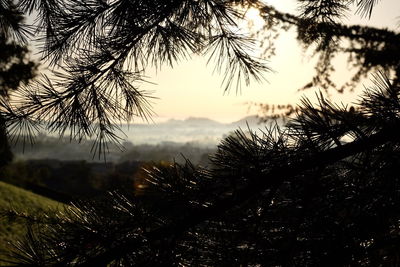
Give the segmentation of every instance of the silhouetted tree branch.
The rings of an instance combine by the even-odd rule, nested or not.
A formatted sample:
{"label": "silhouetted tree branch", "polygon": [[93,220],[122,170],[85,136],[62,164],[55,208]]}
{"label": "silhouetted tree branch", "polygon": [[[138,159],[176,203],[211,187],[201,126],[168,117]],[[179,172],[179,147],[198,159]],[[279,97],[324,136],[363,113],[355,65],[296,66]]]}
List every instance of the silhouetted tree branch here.
{"label": "silhouetted tree branch", "polygon": [[[291,265],[296,266],[399,265],[398,245],[400,204],[399,149],[400,106],[398,82],[382,72],[374,78],[374,86],[363,94],[355,109],[336,105],[320,96],[317,107],[305,98],[295,117],[283,130],[278,127],[267,128],[262,135],[240,131],[221,142],[208,170],[190,163],[156,167],[148,171],[148,182],[152,185],[144,193],[148,198],[111,193],[107,199],[77,202],[58,215],[59,223],[41,221],[40,228],[30,227],[26,239],[13,243],[12,264],[50,266],[116,266],[223,265],[228,266],[259,265],[272,266]],[[240,14],[233,4],[261,4],[256,1],[122,1],[60,2],[54,1],[20,2],[24,10],[41,9],[42,27],[46,32],[46,55],[53,59],[52,63],[66,66],[57,83],[47,80],[41,83],[37,90],[27,89],[26,101],[4,106],[4,114],[11,127],[34,117],[31,124],[35,125],[37,117],[50,118],[50,129],[62,132],[71,127],[78,139],[96,133],[117,140],[112,122],[135,115],[145,98],[136,89],[128,86],[127,79],[140,80],[148,58],[157,68],[161,61],[171,63],[188,51],[197,52],[209,49],[216,58],[218,68],[228,60],[228,85],[238,71],[247,78],[258,75],[265,67],[242,51],[248,42],[231,30]],[[336,35],[359,35],[356,28],[341,27],[337,21],[349,5],[356,3],[362,16],[370,16],[376,1],[302,1],[303,15],[297,18],[263,7],[263,11],[305,27],[300,37],[306,42],[319,44],[318,48],[329,61]],[[112,98],[111,92],[122,91],[129,87],[133,94],[131,112],[124,109],[126,98]],[[396,35],[372,29],[372,37],[381,32],[381,39],[397,40]],[[76,55],[70,60],[65,59],[69,52]],[[134,72],[124,68],[129,62]],[[96,28],[97,22],[105,27]]]}
{"label": "silhouetted tree branch", "polygon": [[[260,30],[257,36],[266,40],[275,39],[279,36],[279,32],[283,30],[295,29],[297,33],[297,40],[306,47],[315,47],[315,54],[320,56],[316,66],[316,73],[311,82],[303,87],[303,89],[314,87],[319,87],[325,90],[334,89],[340,92],[347,90],[352,90],[360,83],[360,79],[380,70],[393,71],[397,81],[399,78],[399,61],[400,57],[397,45],[400,39],[398,32],[390,30],[358,25],[348,26],[340,23],[340,21],[323,14],[312,16],[306,14],[314,12],[308,11],[307,6],[321,4],[326,5],[332,2],[337,4],[339,11],[332,13],[333,17],[342,15],[344,13],[339,10],[343,8],[347,9],[351,3],[357,1],[300,1],[305,3],[303,15],[298,17],[287,13],[281,12],[269,5],[264,6],[261,10],[261,15],[266,21],[264,28]],[[351,80],[345,83],[341,86],[337,86],[330,78],[335,69],[332,63],[333,59],[340,54],[348,54],[348,61],[356,71]],[[358,1],[358,11],[363,15],[369,16],[376,1]],[[270,40],[271,47],[266,47],[265,54],[267,55],[274,50],[273,41],[275,40]],[[277,35],[267,36],[270,31],[277,32]],[[319,10],[319,8],[314,6],[311,10]]]}
{"label": "silhouetted tree branch", "polygon": [[[213,169],[196,168],[190,163],[150,170],[149,176],[151,200],[134,199],[114,193],[105,201],[84,201],[69,209],[66,214],[60,214],[60,224],[49,224],[44,230],[32,235],[26,242],[17,244],[18,252],[14,256],[19,263],[51,265],[70,265],[87,266],[112,264],[121,265],[139,264],[164,265],[221,263],[232,260],[238,264],[282,264],[287,261],[293,264],[307,263],[324,265],[334,258],[336,264],[359,264],[365,261],[395,262],[396,256],[385,247],[397,242],[397,232],[391,232],[398,222],[396,204],[397,180],[399,136],[399,87],[394,85],[383,75],[376,76],[375,87],[367,91],[360,101],[358,111],[349,111],[344,107],[335,106],[322,97],[317,108],[305,99],[296,119],[290,122],[287,129],[269,128],[261,138],[254,134],[247,136],[241,131],[223,141],[213,159]],[[366,210],[364,215],[350,214],[346,209]],[[41,258],[32,258],[25,252],[28,247]],[[255,248],[244,253],[240,247],[246,245]],[[211,246],[207,251],[196,253],[197,248]],[[224,249],[224,254],[219,254],[217,248]],[[298,244],[286,244],[289,240]],[[321,223],[330,225],[326,229]],[[383,217],[382,212],[389,213]],[[280,253],[290,253],[284,256]]]}
{"label": "silhouetted tree branch", "polygon": [[149,94],[140,90],[139,85],[144,79],[145,72],[148,67],[160,68],[166,64],[171,66],[193,54],[209,56],[209,61],[215,61],[216,70],[223,73],[226,92],[234,83],[239,87],[243,80],[247,86],[251,79],[260,80],[262,73],[269,70],[262,60],[249,55],[253,45],[253,40],[247,36],[237,33],[238,24],[244,16],[238,5],[259,5],[258,1],[209,0],[203,1],[184,1],[180,0],[162,1],[99,1],[64,1],[53,0],[49,1],[20,1],[15,10],[32,14],[34,10],[38,11],[36,34],[43,35],[41,53],[54,69],[52,78],[44,76],[35,83],[20,89],[15,95],[12,102],[8,102],[2,112],[10,128],[16,127],[32,134],[42,127],[62,135],[68,133],[72,139],[95,138],[98,142],[93,151],[101,155],[107,151],[106,144],[110,141],[119,144],[118,128],[115,123],[130,122],[136,117],[147,119],[152,113],[149,100]]}
{"label": "silhouetted tree branch", "polygon": [[[8,100],[9,93],[18,88],[22,84],[26,84],[36,75],[37,64],[30,60],[29,61],[28,54],[29,52],[26,46],[18,44],[9,36],[11,31],[7,26],[8,24],[18,32],[13,35],[16,39],[24,40],[24,31],[20,29],[17,25],[23,21],[23,17],[10,2],[10,5],[7,10],[0,6],[0,30],[0,52],[0,108],[7,98]],[[0,168],[13,159],[9,146],[7,136],[6,122],[5,122],[2,114],[0,112]]]}

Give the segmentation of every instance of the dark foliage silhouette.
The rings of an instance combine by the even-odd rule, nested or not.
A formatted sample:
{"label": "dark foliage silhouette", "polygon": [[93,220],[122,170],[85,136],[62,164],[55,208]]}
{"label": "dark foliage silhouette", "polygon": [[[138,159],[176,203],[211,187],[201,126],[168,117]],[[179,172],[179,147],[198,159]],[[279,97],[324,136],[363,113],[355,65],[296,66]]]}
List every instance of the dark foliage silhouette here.
{"label": "dark foliage silhouette", "polygon": [[[9,25],[14,26],[23,21],[23,16],[16,11],[15,7],[10,6],[10,9],[6,9],[0,8],[1,12],[0,19],[0,52],[0,106],[3,106],[4,100],[8,98],[8,93],[13,90],[15,90],[23,83],[27,83],[35,76],[36,68],[37,68],[36,64],[28,59],[28,49],[23,45],[16,43],[10,35],[8,30],[5,26],[5,19]],[[0,167],[3,166],[12,159],[12,154],[9,147],[6,132],[3,114],[0,114]]]}
{"label": "dark foliage silhouette", "polygon": [[[348,14],[353,3],[357,4],[357,12],[364,17],[370,17],[374,6],[379,1],[307,1],[300,1],[301,16],[296,16],[282,12],[270,5],[266,5],[260,9],[260,14],[266,21],[265,26],[254,35],[263,41],[264,56],[268,58],[276,55],[274,42],[282,32],[293,30],[297,33],[297,41],[306,49],[313,52],[313,56],[318,58],[315,67],[315,73],[310,82],[304,85],[299,85],[299,91],[314,88],[323,89],[328,95],[333,91],[340,93],[352,91],[359,85],[363,78],[368,78],[373,74],[381,70],[392,73],[397,83],[400,78],[400,56],[398,46],[400,39],[398,30],[383,29],[365,26],[355,25],[350,26],[341,24],[342,19]],[[294,115],[297,109],[295,105],[291,104],[251,103],[259,108],[265,120],[290,115]],[[350,68],[350,79],[337,81],[332,76],[338,67],[333,62],[340,56],[347,56],[347,66],[338,66],[342,68]]]}
{"label": "dark foliage silhouette", "polygon": [[[149,99],[150,95],[140,90],[139,85],[144,79],[147,67],[160,68],[164,65],[173,65],[193,54],[207,54],[209,61],[215,63],[215,70],[224,74],[225,91],[235,85],[239,89],[243,81],[248,85],[251,79],[260,80],[263,73],[269,69],[261,60],[249,55],[254,41],[247,36],[237,33],[237,24],[244,15],[236,5],[257,5],[258,1],[217,0],[203,1],[184,1],[180,0],[162,1],[125,0],[115,1],[94,0],[90,1],[27,1],[19,1],[17,10],[31,13],[37,9],[38,15],[35,33],[43,36],[42,45],[42,55],[54,68],[53,77],[44,76],[35,83],[20,89],[16,94],[15,101],[6,105],[7,109],[3,111],[9,125],[32,135],[41,127],[61,135],[68,133],[71,138],[79,141],[89,137],[98,141],[92,150],[100,155],[106,152],[106,145],[110,140],[119,146],[118,128],[116,122],[130,122],[136,117],[147,119],[152,114]],[[16,32],[24,26],[14,28],[11,24],[9,32]],[[5,1],[5,5],[11,5],[12,1]],[[45,125],[39,122],[46,121]]]}
{"label": "dark foliage silhouette", "polygon": [[[295,29],[297,33],[297,40],[306,48],[313,49],[318,58],[315,75],[311,82],[302,88],[305,89],[315,86],[325,90],[336,90],[341,93],[347,90],[353,90],[359,83],[361,78],[366,77],[368,74],[375,73],[380,70],[393,71],[396,76],[396,80],[400,78],[399,53],[398,44],[400,40],[399,33],[391,30],[356,25],[350,26],[341,24],[335,17],[346,14],[339,10],[347,7],[342,4],[350,1],[299,1],[304,3],[305,9],[302,16],[298,17],[285,13],[279,11],[271,6],[266,6],[261,9],[261,14],[267,22],[264,27],[258,34],[259,38],[272,39],[277,38],[282,30],[287,31],[291,29]],[[356,71],[350,80],[338,86],[332,79],[331,75],[335,70],[333,63],[334,58],[338,55],[346,55],[350,66]],[[366,15],[371,13],[374,1],[359,1],[359,12]],[[330,2],[334,2],[338,4],[330,8],[339,9],[334,12],[329,9],[320,11],[320,7],[310,7],[320,3],[326,5]],[[265,53],[270,56],[273,54],[273,40],[270,42],[265,41],[265,43],[272,44],[272,47],[266,48]],[[268,35],[271,31],[277,33]],[[333,14],[332,17],[325,14]]]}
{"label": "dark foliage silhouette", "polygon": [[351,111],[333,104],[322,98],[316,108],[304,99],[300,113],[284,130],[277,127],[268,129],[261,138],[253,134],[249,137],[240,131],[223,141],[213,159],[214,166],[210,169],[195,168],[192,164],[165,166],[150,170],[148,181],[154,185],[146,189],[151,198],[134,197],[113,193],[104,201],[84,201],[77,203],[58,215],[59,222],[38,221],[40,228],[31,230],[26,241],[15,243],[14,258],[17,264],[99,266],[110,263],[114,265],[144,265],[148,266],[185,265],[301,265],[323,266],[330,265],[357,265],[374,266],[378,264],[398,265],[398,232],[399,210],[398,175],[399,117],[399,89],[382,74],[375,78],[375,87],[366,91],[360,101],[358,111]]}
{"label": "dark foliage silhouette", "polygon": [[[197,167],[190,163],[156,167],[148,171],[149,187],[138,197],[113,192],[103,200],[81,201],[69,206],[54,219],[47,216],[30,217],[31,226],[25,239],[12,244],[11,264],[41,266],[179,266],[351,266],[399,266],[399,170],[400,90],[398,77],[391,79],[390,74],[383,71],[373,77],[374,85],[363,93],[355,108],[335,105],[320,95],[318,106],[304,99],[294,119],[283,130],[277,126],[267,129],[259,136],[238,131],[221,142],[209,168]],[[135,93],[127,113],[121,114],[121,103],[128,100],[106,102],[109,90],[123,91],[125,84],[113,85],[120,77],[143,78],[139,73],[126,73],[121,62],[131,55],[132,67],[143,68],[142,61],[148,58],[156,66],[164,60],[176,59],[182,50],[170,50],[166,55],[159,52],[166,48],[200,50],[216,47],[217,69],[228,54],[228,86],[239,70],[242,74],[257,74],[266,67],[237,50],[244,47],[242,39],[232,35],[230,19],[238,11],[231,4],[261,4],[254,1],[170,1],[66,2],[62,9],[56,1],[20,2],[24,9],[40,8],[43,28],[46,32],[44,52],[53,64],[65,63],[65,74],[60,74],[61,81],[56,84],[62,91],[57,90],[49,79],[41,84],[44,94],[30,94],[27,110],[16,104],[6,114],[11,126],[19,120],[55,114],[49,128],[62,131],[69,125],[78,139],[94,133],[115,138],[110,118],[125,119],[137,113],[143,116],[142,97],[135,88],[130,87]],[[300,32],[306,41],[317,43],[322,54],[329,50],[335,40],[335,29],[347,29],[336,21],[350,5],[356,3],[362,16],[370,16],[376,1],[367,0],[351,1],[311,1],[301,0],[303,15],[299,18],[276,12],[274,17],[292,21],[305,27]],[[107,31],[98,33],[97,21],[105,24]],[[82,110],[82,100],[90,101]],[[98,124],[86,122],[93,118]],[[388,66],[398,66],[398,60]],[[102,14],[111,14],[105,20]],[[368,56],[360,52],[360,58]]]}

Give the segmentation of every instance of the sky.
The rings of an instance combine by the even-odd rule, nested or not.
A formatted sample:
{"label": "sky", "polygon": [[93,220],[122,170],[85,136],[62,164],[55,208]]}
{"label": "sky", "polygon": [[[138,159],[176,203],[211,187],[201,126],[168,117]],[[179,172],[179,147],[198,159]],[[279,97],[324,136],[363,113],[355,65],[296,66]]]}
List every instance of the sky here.
{"label": "sky", "polygon": [[[309,82],[314,74],[314,65],[317,59],[310,56],[310,51],[305,53],[302,48],[298,45],[293,32],[281,34],[276,44],[276,54],[267,64],[273,71],[264,74],[265,81],[261,83],[253,81],[249,87],[243,86],[241,92],[237,93],[234,88],[229,94],[224,93],[224,87],[222,86],[223,76],[213,72],[214,67],[211,63],[207,66],[207,57],[193,55],[190,59],[177,62],[173,68],[164,65],[161,70],[149,69],[145,74],[151,83],[142,83],[139,88],[150,93],[155,98],[151,100],[154,112],[153,121],[158,122],[170,119],[184,119],[190,117],[207,117],[222,122],[230,122],[238,120],[246,116],[257,114],[258,110],[252,103],[285,104],[297,104],[303,95],[313,97],[318,88],[314,88],[304,93],[297,90]],[[351,15],[343,22],[350,24],[361,24],[396,29],[396,25],[400,20],[400,0],[383,0],[375,7],[371,19],[361,18],[357,15]],[[297,10],[296,0],[267,0],[266,2],[273,5],[280,10],[295,14]],[[339,59],[337,67],[338,71],[334,76],[338,84],[348,76],[349,68],[344,60]],[[349,104],[357,98],[357,93],[338,95],[332,94],[332,100]],[[257,10],[249,10],[248,19],[258,28],[262,27],[262,20],[257,14]],[[143,123],[142,119],[136,119],[134,123]],[[364,81],[367,86],[368,81]]]}
{"label": "sky", "polygon": [[[275,72],[265,73],[264,77],[266,81],[262,83],[253,82],[249,87],[243,87],[240,94],[236,94],[234,88],[229,94],[225,94],[221,84],[223,77],[213,72],[212,64],[207,65],[207,57],[193,56],[191,59],[179,62],[174,68],[164,67],[161,71],[149,70],[146,74],[153,84],[142,84],[140,89],[151,91],[153,96],[157,98],[153,100],[153,109],[157,115],[153,117],[155,121],[162,121],[170,118],[181,119],[189,117],[208,117],[221,122],[231,122],[248,115],[256,114],[259,110],[248,103],[296,104],[304,94],[296,90],[308,83],[314,74],[313,67],[316,60],[306,53],[298,46],[293,33],[282,34],[278,41],[276,55],[267,63]],[[348,17],[344,22],[351,24],[363,24],[394,29],[400,15],[400,0],[384,0],[379,3],[374,10],[370,20],[354,15]],[[296,0],[269,0],[268,2],[282,11],[296,13]],[[332,100],[350,103],[357,98],[357,94],[332,95]],[[340,85],[340,78],[346,77],[348,68],[345,62],[339,62],[338,71],[335,75]],[[259,27],[260,19],[254,9],[249,16]],[[318,87],[306,93],[306,95],[313,96]]]}

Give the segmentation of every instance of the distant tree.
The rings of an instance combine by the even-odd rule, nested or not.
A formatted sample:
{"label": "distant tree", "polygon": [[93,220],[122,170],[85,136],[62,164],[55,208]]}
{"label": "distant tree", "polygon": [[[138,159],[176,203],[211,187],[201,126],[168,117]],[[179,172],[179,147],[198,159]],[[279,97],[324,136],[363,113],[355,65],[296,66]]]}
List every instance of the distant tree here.
{"label": "distant tree", "polygon": [[[105,200],[78,202],[59,215],[59,220],[30,217],[30,222],[37,221],[37,225],[30,228],[26,240],[14,243],[13,263],[17,265],[64,266],[176,266],[180,265],[197,266],[399,266],[400,178],[399,136],[400,124],[400,89],[398,78],[391,79],[390,73],[375,74],[374,85],[363,94],[355,109],[332,104],[321,95],[317,106],[304,99],[295,119],[284,129],[277,127],[266,129],[264,135],[246,134],[240,131],[222,141],[212,159],[212,167],[206,169],[194,167],[191,163],[155,167],[148,172],[148,190],[153,194],[151,199],[113,193]],[[112,85],[122,74],[122,60],[131,52],[133,65],[140,68],[142,60],[150,59],[157,65],[162,60],[175,59],[177,54],[153,52],[153,48],[182,47],[180,41],[188,40],[183,47],[190,47],[195,44],[193,51],[199,51],[203,40],[212,47],[216,40],[222,50],[216,50],[217,66],[228,57],[228,80],[248,56],[239,52],[244,46],[234,33],[230,18],[237,18],[241,16],[232,4],[262,4],[254,1],[120,1],[108,2],[62,2],[66,6],[57,7],[57,2],[40,1],[44,26],[48,33],[46,50],[51,58],[58,60],[81,48],[80,60],[74,60],[65,70],[74,73],[56,85],[67,88],[60,92],[48,82],[42,84],[47,93],[31,95],[31,106],[21,111],[23,116],[49,115],[54,120],[49,126],[58,129],[69,126],[77,127],[74,133],[80,136],[99,129],[99,133],[113,133],[105,120],[108,109],[117,117],[121,102],[108,104],[107,90],[121,90],[118,86],[106,88],[100,85]],[[377,1],[365,0],[333,0],[315,1],[299,0],[303,13],[302,18],[290,17],[303,25],[302,36],[317,45],[322,54],[334,47],[335,30],[344,28],[335,21],[351,4],[357,3],[360,13],[369,15]],[[262,70],[260,63],[251,60],[244,71]],[[85,125],[89,118],[95,119],[101,123]],[[365,58],[364,49],[363,45],[357,55]],[[94,27],[97,21],[104,23],[105,28]],[[110,11],[111,16],[103,17],[104,10]],[[7,114],[12,122],[14,115],[12,111]],[[92,39],[100,29],[100,38]],[[387,38],[397,38],[397,34],[389,34]],[[394,45],[394,59],[399,48]],[[329,57],[326,62],[328,69],[331,62]],[[82,109],[84,99],[89,103]],[[278,18],[283,14],[273,13]]]}
{"label": "distant tree", "polygon": [[[4,109],[4,102],[8,97],[9,92],[18,88],[20,84],[29,82],[35,75],[37,67],[36,63],[29,60],[28,56],[29,52],[26,45],[16,43],[13,38],[9,33],[10,31],[5,25],[15,26],[23,22],[23,15],[14,6],[10,5],[8,9],[0,6],[0,69],[0,104]],[[3,166],[12,159],[12,154],[9,147],[6,132],[4,118],[0,112],[0,167]]]}
{"label": "distant tree", "polygon": [[[319,1],[309,0],[300,0],[300,17],[279,11],[269,4],[260,9],[261,16],[266,20],[265,27],[258,32],[258,38],[265,38],[264,43],[272,45],[264,49],[266,55],[270,56],[274,55],[274,39],[278,37],[281,32],[293,29],[297,32],[297,40],[303,47],[314,50],[315,54],[319,57],[315,68],[316,72],[311,82],[302,88],[305,89],[316,86],[327,91],[336,90],[341,93],[347,90],[352,90],[359,84],[360,79],[380,70],[384,70],[391,73],[396,80],[400,80],[400,52],[398,48],[400,37],[397,31],[366,26],[352,25],[345,25],[341,23],[343,18],[347,16],[353,6],[357,7],[357,13],[364,17],[371,17],[373,13],[373,7],[379,1],[371,0],[359,1],[349,0],[340,1],[334,0]],[[339,85],[330,77],[336,68],[332,61],[339,55],[347,55],[348,65],[354,72],[350,81],[341,81],[343,85]],[[276,34],[268,34],[272,31]]]}
{"label": "distant tree", "polygon": [[[309,83],[299,86],[300,91],[315,88],[324,90],[328,95],[334,91],[340,93],[352,91],[359,85],[362,80],[381,70],[385,70],[398,83],[400,79],[400,51],[398,47],[400,40],[399,31],[356,25],[345,25],[341,23],[343,18],[347,16],[352,8],[356,6],[356,13],[367,18],[373,16],[373,6],[379,2],[371,0],[362,1],[346,0],[342,1],[332,0],[321,1],[307,0],[300,0],[300,17],[280,11],[270,5],[263,6],[260,10],[260,14],[265,20],[264,27],[254,35],[263,41],[264,56],[268,58],[275,56],[275,41],[282,32],[293,30],[297,33],[297,40],[300,45],[313,52],[313,56],[318,58],[315,68],[315,74]],[[294,104],[252,103],[258,106],[261,112],[265,115],[265,119],[282,116],[295,115],[297,108]],[[331,77],[338,67],[333,63],[337,56],[347,56],[347,66],[351,79],[336,81]]]}

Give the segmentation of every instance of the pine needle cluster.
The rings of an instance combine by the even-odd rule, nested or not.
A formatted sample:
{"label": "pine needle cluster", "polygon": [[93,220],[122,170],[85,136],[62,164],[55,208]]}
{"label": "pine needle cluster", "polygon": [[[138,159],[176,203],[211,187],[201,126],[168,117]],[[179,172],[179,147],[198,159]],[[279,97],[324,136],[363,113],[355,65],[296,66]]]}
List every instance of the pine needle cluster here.
{"label": "pine needle cluster", "polygon": [[[32,26],[35,35],[40,37],[41,51],[42,56],[54,70],[51,77],[45,75],[34,83],[21,88],[13,96],[11,101],[3,101],[1,111],[11,135],[21,136],[25,135],[34,136],[39,129],[43,128],[61,135],[68,135],[75,140],[90,138],[98,140],[93,149],[94,153],[105,155],[109,141],[120,146],[120,129],[116,124],[130,122],[135,118],[152,119],[151,94],[140,89],[140,85],[145,79],[145,72],[148,67],[159,68],[165,65],[172,66],[181,60],[186,59],[195,54],[208,56],[210,61],[214,62],[216,70],[224,75],[225,91],[229,90],[234,84],[239,87],[243,80],[247,86],[251,79],[261,80],[263,72],[270,70],[262,60],[250,55],[254,43],[250,37],[238,33],[238,24],[244,18],[240,6],[258,5],[258,1],[210,0],[195,1],[165,0],[154,1],[134,0],[102,1],[104,0],[76,1],[49,0],[35,1],[23,0],[16,4],[12,1],[0,1],[0,9],[12,10],[21,15],[25,13],[37,15],[36,23]],[[6,13],[2,13],[0,22],[6,34],[22,38],[27,30],[22,23],[13,24],[8,23]]]}
{"label": "pine needle cluster", "polygon": [[[147,179],[150,184],[139,197],[112,192],[106,199],[76,202],[49,220],[47,216],[31,218],[24,214],[31,224],[26,239],[13,242],[10,264],[36,266],[311,266],[358,266],[399,265],[399,171],[400,89],[398,79],[390,79],[388,74],[381,72],[375,76],[374,86],[364,92],[355,108],[336,105],[321,96],[317,106],[304,99],[294,119],[284,128],[273,126],[260,135],[239,131],[221,142],[209,168],[195,166],[189,162],[149,169]],[[32,1],[24,0],[14,7],[23,13],[39,9],[38,31],[43,34],[43,53],[50,63],[62,67],[55,80],[45,77],[34,86],[23,87],[17,102],[3,101],[1,113],[11,131],[27,130],[31,137],[41,121],[45,120],[49,129],[62,134],[69,130],[71,137],[79,140],[87,136],[96,136],[100,143],[94,150],[102,152],[107,140],[117,140],[115,121],[128,120],[135,116],[146,117],[149,113],[147,96],[134,83],[143,80],[143,71],[148,66],[171,65],[190,54],[208,51],[216,60],[217,69],[223,70],[228,87],[238,76],[246,82],[268,68],[245,52],[249,43],[247,38],[235,33],[236,20],[243,16],[236,5],[259,5],[258,1],[210,0],[187,1],[181,0],[155,1],[127,0],[112,1],[50,0]],[[351,4],[357,3],[360,14],[370,16],[376,1],[308,1],[302,0],[303,16],[299,18],[270,10],[270,14],[290,24],[316,26],[302,37],[303,41],[316,42],[321,51],[333,49],[338,17]],[[395,40],[398,35],[383,31],[385,40]],[[343,27],[341,31],[357,35],[353,28]],[[12,1],[0,1],[3,8]],[[2,27],[9,27],[1,16]],[[11,27],[16,33],[19,27]]]}
{"label": "pine needle cluster", "polygon": [[102,200],[77,202],[58,215],[58,222],[39,222],[31,228],[26,240],[14,243],[13,257],[16,265],[65,266],[133,266],[179,266],[216,266],[296,266],[300,265],[323,266],[329,265],[342,266],[349,265],[372,266],[378,264],[398,265],[399,206],[399,173],[400,86],[394,85],[383,73],[375,76],[374,85],[363,94],[356,109],[334,105],[322,97],[316,106],[305,99],[297,116],[284,129],[274,126],[266,129],[262,135],[246,134],[240,130],[220,143],[211,168],[196,167],[189,162],[183,165],[175,164],[148,170],[148,187],[137,197],[114,192]]}

